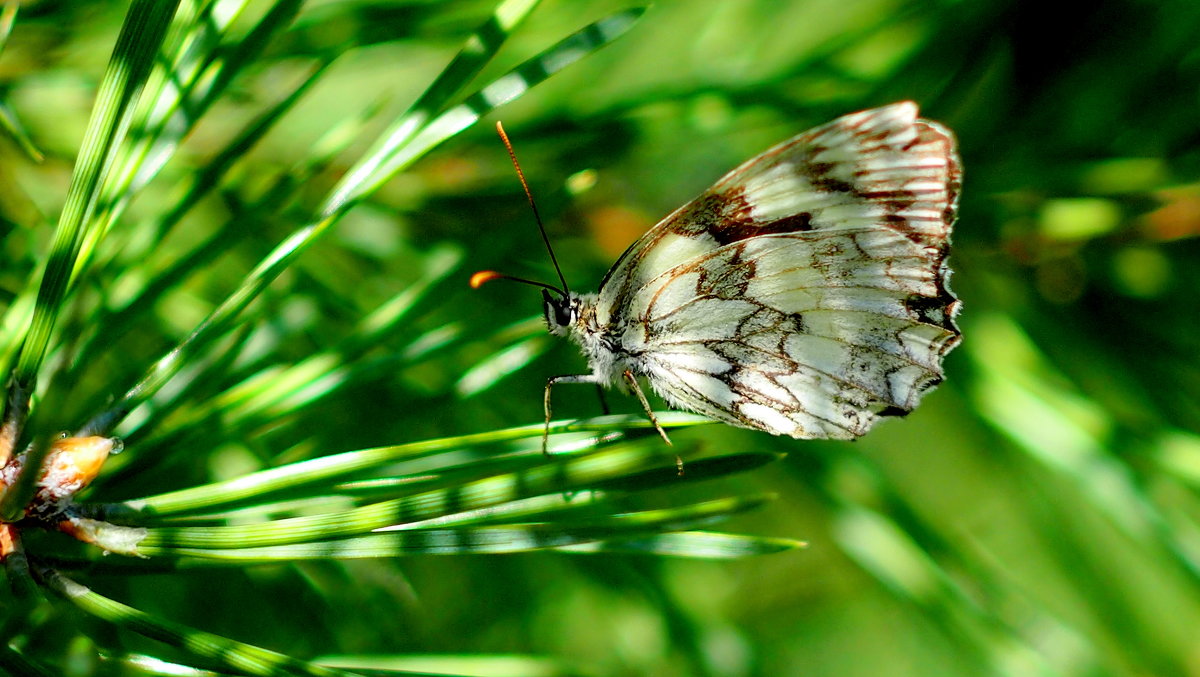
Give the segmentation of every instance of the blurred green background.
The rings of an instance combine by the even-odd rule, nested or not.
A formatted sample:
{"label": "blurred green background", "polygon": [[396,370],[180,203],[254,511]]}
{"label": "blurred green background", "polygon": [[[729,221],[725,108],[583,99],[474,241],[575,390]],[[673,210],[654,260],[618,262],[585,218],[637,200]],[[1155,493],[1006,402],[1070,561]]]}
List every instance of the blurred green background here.
{"label": "blurred green background", "polygon": [[[1200,4],[1190,0],[1037,3],[1026,0],[658,0],[627,35],[488,117],[505,121],[570,283],[591,290],[630,241],[736,164],[789,136],[847,112],[909,98],[959,136],[966,178],[952,256],[964,342],[946,361],[947,380],[908,418],[886,423],[855,444],[794,441],[716,425],[675,432],[678,444],[787,453],[787,459],[729,481],[741,491],[777,491],[782,499],[723,528],[807,540],[806,550],[726,562],[548,554],[327,563],[94,579],[94,588],[146,611],[301,657],[365,653],[534,654],[586,674],[747,676],[1054,675],[1200,676],[1200,311]],[[441,260],[462,269],[424,302],[406,331],[373,347],[377,358],[347,389],[235,436],[147,437],[177,454],[98,484],[97,498],[119,498],[237,475],[283,459],[538,422],[545,378],[585,370],[576,348],[545,335],[536,291],[499,282],[471,292],[465,280],[477,268],[553,280],[528,208],[492,125],[481,124],[443,146],[354,210],[264,295],[261,349],[296,360],[338,344],[364,316]],[[78,384],[51,415],[65,427],[128,384],[207,313],[269,248],[297,225],[285,205],[264,213],[249,208],[341,122],[371,110],[402,111],[494,6],[487,1],[331,2],[308,2],[286,35],[242,76],[125,216],[133,222],[159,214],[193,172],[255,115],[282,97],[321,59],[333,62],[302,100],[162,246],[140,252],[135,230],[109,245],[164,265],[235,215],[225,252],[186,275],[143,317],[113,326],[109,356],[72,373]],[[0,61],[0,94],[47,158],[31,164],[7,141],[0,162],[0,232],[10,265],[0,266],[0,289],[17,290],[48,241],[86,120],[126,3],[27,2]],[[546,0],[503,48],[493,76],[627,2]],[[600,410],[592,388],[565,386],[555,392],[557,416],[592,416]],[[293,204],[315,201],[346,168],[336,162],[300,183]],[[119,300],[127,262],[114,253],[100,287]],[[613,396],[615,411],[638,412],[636,400]]]}

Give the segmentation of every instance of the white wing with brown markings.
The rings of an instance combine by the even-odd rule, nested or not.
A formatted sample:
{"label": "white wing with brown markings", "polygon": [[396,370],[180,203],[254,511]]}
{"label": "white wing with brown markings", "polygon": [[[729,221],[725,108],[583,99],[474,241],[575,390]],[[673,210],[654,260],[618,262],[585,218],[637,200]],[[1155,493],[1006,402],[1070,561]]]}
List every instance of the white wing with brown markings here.
{"label": "white wing with brown markings", "polygon": [[929,313],[944,293],[943,281],[929,265],[926,249],[897,232],[877,227],[761,236],[726,245],[705,256],[664,273],[660,284],[645,285],[653,294],[638,299],[644,310],[621,337],[621,345],[638,361],[652,386],[671,403],[734,424],[802,438],[850,438],[863,434],[880,415],[906,412],[914,408],[923,393],[942,379],[942,358],[959,340],[948,311]]}
{"label": "white wing with brown markings", "polygon": [[597,295],[579,298],[578,319],[563,329],[585,349],[596,382],[617,383],[625,369],[644,377],[670,403],[729,423],[802,438],[852,438],[865,433],[880,416],[907,413],[942,377],[942,359],[961,339],[953,320],[960,304],[948,289],[947,255],[962,177],[953,136],[938,124],[917,118],[917,105],[905,102],[845,116],[780,144],[733,170],[697,199],[681,207],[636,241],[609,271]]}

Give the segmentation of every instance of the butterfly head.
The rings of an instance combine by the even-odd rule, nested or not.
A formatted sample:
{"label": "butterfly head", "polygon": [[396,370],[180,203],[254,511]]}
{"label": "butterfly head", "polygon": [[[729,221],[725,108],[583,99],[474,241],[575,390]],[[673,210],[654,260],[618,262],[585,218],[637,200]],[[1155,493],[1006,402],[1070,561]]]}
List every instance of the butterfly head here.
{"label": "butterfly head", "polygon": [[555,335],[566,336],[569,328],[576,323],[580,314],[581,303],[579,297],[570,293],[555,297],[548,289],[542,289],[544,315],[550,332]]}
{"label": "butterfly head", "polygon": [[542,288],[543,310],[549,331],[554,335],[567,336],[572,327],[577,324],[582,313],[583,299],[577,295],[566,290],[544,283],[490,271],[480,271],[473,275],[470,281],[471,288],[478,288],[487,282],[496,279],[504,279]]}

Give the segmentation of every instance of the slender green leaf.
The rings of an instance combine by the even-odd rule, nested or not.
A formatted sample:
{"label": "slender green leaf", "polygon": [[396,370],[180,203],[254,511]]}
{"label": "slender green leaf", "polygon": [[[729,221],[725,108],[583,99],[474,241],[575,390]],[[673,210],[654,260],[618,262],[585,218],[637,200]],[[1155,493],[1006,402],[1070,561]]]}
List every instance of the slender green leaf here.
{"label": "slender green leaf", "polygon": [[141,545],[149,552],[151,547],[161,545],[229,548],[302,542],[358,534],[377,529],[493,505],[541,494],[587,488],[599,482],[662,463],[661,454],[633,445],[624,445],[585,456],[569,458],[556,463],[539,466],[520,473],[511,473],[466,483],[449,490],[435,490],[372,504],[342,512],[280,520],[268,523],[217,527],[177,528],[152,528]]}
{"label": "slender green leaf", "polygon": [[589,25],[500,77],[470,96],[462,103],[419,126],[395,130],[398,142],[387,141],[378,148],[380,152],[344,181],[333,193],[323,209],[324,214],[340,213],[362,197],[371,193],[395,174],[448,139],[468,128],[489,112],[514,99],[569,65],[618,38],[633,26],[645,8],[633,8],[613,15]]}
{"label": "slender green leaf", "polygon": [[[536,424],[512,428],[350,452],[317,458],[262,471],[231,480],[124,502],[111,507],[115,514],[145,513],[149,515],[165,515],[226,505],[248,498],[261,498],[275,491],[294,489],[298,485],[344,478],[352,474],[452,450],[523,440],[531,451],[539,449],[543,425]],[[574,432],[599,434],[585,436],[586,444],[573,443],[581,448],[592,448],[615,432],[653,428],[648,420],[638,416],[618,415],[590,419],[551,422],[550,433]],[[664,427],[675,427],[711,424],[710,419],[680,412],[661,412],[655,415]]]}
{"label": "slender green leaf", "polygon": [[[176,544],[162,545],[154,532],[138,546],[143,556],[195,557],[228,561],[253,562],[288,561],[302,559],[348,559],[390,557],[419,554],[497,554],[557,548],[611,540],[623,543],[633,534],[652,534],[661,530],[684,529],[760,506],[769,496],[726,498],[688,506],[615,515],[579,521],[562,520],[541,524],[444,529],[428,528],[435,520],[405,525],[402,530],[389,529],[366,536],[324,541],[329,532],[315,535],[317,540],[258,547],[188,547],[184,530],[177,530],[172,536]],[[718,548],[714,539],[702,539],[688,547],[679,543],[673,554],[709,557],[751,554],[749,543],[758,541],[729,541],[724,547],[730,555],[713,554]],[[198,528],[190,531],[194,543],[204,530]],[[781,549],[782,540],[763,541]],[[664,541],[654,547],[667,548]]]}
{"label": "slender green leaf", "polygon": [[332,192],[323,211],[325,215],[343,211],[391,177],[396,170],[386,171],[380,170],[396,152],[413,138],[425,125],[435,115],[471,81],[499,50],[503,43],[537,5],[541,0],[505,0],[485,23],[469,36],[458,54],[425,91],[380,137],[356,164],[349,170]]}
{"label": "slender green leaf", "polygon": [[566,552],[585,554],[610,553],[643,554],[709,559],[727,559],[776,553],[806,547],[805,542],[787,539],[709,532],[689,532],[658,534],[628,539],[617,539],[586,544],[563,546],[556,549]]}
{"label": "slender green leaf", "polygon": [[514,655],[475,655],[417,654],[407,655],[338,656],[322,657],[320,663],[357,671],[365,675],[384,677],[397,674],[409,676],[450,677],[460,674],[479,677],[584,677],[589,672],[570,669],[563,665],[562,661],[550,658]]}
{"label": "slender green leaf", "polygon": [[31,325],[14,374],[15,382],[27,389],[34,383],[81,248],[91,229],[95,228],[92,218],[101,189],[131,122],[134,109],[179,0],[135,0],[122,29],[100,89],[52,245],[52,253],[44,273]]}

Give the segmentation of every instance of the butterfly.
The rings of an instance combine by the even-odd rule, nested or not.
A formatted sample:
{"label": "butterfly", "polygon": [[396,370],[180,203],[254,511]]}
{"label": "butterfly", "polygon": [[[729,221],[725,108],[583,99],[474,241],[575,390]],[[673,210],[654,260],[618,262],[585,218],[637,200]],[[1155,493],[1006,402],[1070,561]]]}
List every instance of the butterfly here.
{"label": "butterfly", "polygon": [[732,170],[706,191],[659,222],[621,254],[593,295],[570,292],[560,271],[562,288],[487,271],[475,274],[472,287],[499,276],[543,287],[543,310],[550,333],[570,339],[581,347],[591,372],[549,378],[544,399],[547,430],[551,416],[550,392],[555,384],[582,383],[633,391],[668,445],[638,380],[643,378],[671,407],[689,410],[728,424],[796,438],[855,439],[883,417],[906,415],[943,377],[943,359],[962,339],[954,320],[961,303],[949,289],[947,258],[961,184],[961,167],[952,133],[940,124],[919,118],[917,104],[904,102],[846,115],[787,140]]}

